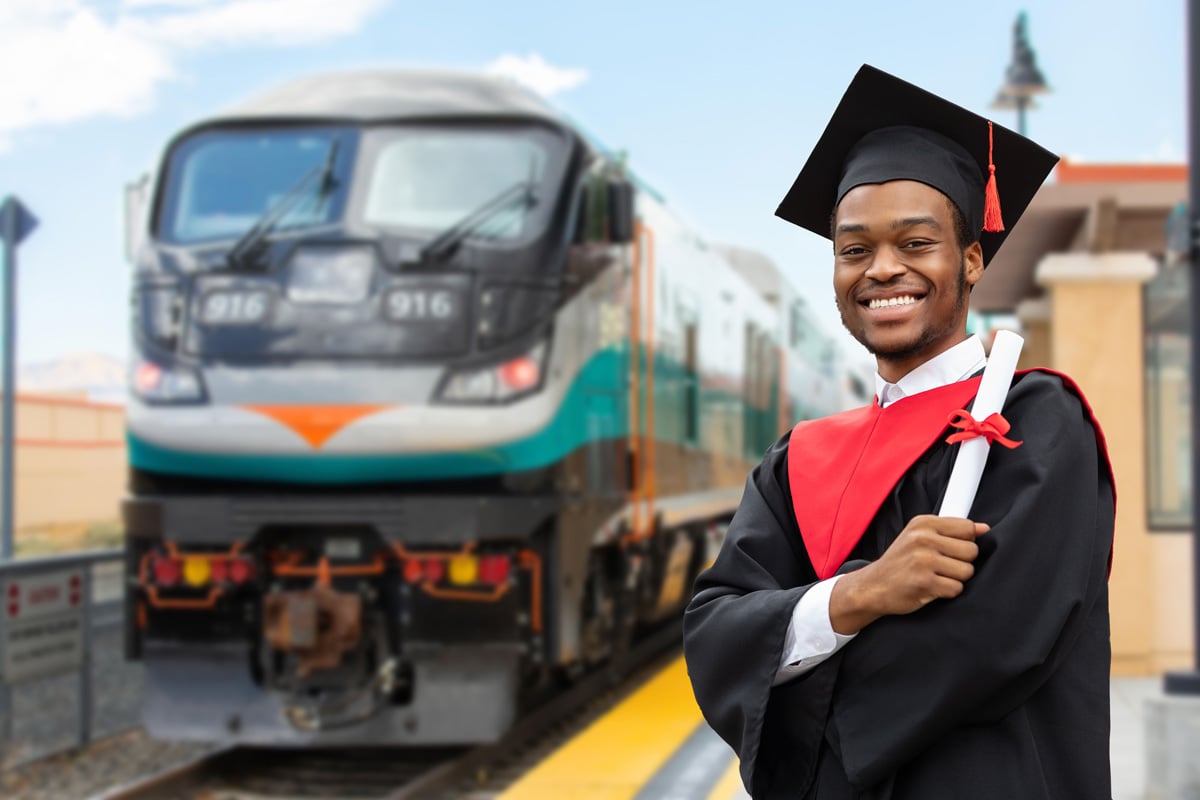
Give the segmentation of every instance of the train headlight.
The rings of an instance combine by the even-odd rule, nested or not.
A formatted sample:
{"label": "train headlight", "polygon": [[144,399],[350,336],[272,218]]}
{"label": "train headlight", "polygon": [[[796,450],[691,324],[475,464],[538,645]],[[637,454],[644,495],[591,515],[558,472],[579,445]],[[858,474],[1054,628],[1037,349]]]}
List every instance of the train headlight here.
{"label": "train headlight", "polygon": [[142,400],[152,403],[193,403],[202,402],[206,397],[200,377],[195,371],[181,367],[166,367],[147,360],[139,360],[134,362],[130,380],[133,393]]}
{"label": "train headlight", "polygon": [[498,380],[494,370],[489,369],[474,371],[465,371],[452,374],[446,382],[441,393],[441,399],[452,401],[493,400],[497,397],[497,386]]}
{"label": "train headlight", "polygon": [[509,390],[516,392],[525,391],[537,386],[540,382],[541,376],[541,367],[539,362],[530,356],[522,356],[507,362],[499,367],[496,372],[501,384]]}
{"label": "train headlight", "polygon": [[537,391],[542,385],[548,348],[546,341],[540,341],[525,353],[496,365],[450,372],[442,384],[436,396],[439,401],[455,403],[481,403],[508,402]]}

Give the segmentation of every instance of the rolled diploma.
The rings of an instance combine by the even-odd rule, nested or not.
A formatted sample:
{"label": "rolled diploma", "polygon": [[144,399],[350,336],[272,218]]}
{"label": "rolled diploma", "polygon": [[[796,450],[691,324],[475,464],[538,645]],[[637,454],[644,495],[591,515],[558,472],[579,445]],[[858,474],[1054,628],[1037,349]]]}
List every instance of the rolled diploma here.
{"label": "rolled diploma", "polygon": [[[996,333],[971,413],[976,420],[983,421],[992,414],[1001,411],[1010,388],[1024,339],[1011,331],[1002,330]],[[966,518],[973,504],[990,449],[988,440],[981,436],[960,443],[958,452],[938,516]]]}

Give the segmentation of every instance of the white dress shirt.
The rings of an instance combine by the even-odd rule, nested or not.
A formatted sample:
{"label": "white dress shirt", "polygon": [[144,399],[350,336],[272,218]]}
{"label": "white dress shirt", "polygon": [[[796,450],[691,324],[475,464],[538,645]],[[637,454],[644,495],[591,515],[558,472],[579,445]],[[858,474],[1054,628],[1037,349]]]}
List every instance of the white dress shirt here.
{"label": "white dress shirt", "polygon": [[[842,576],[834,576],[815,585],[804,594],[793,610],[791,622],[786,632],[779,670],[774,681],[774,686],[808,672],[827,659],[853,639],[855,635],[843,635],[833,630],[829,614],[829,604],[833,587]],[[978,336],[974,335],[917,367],[894,383],[889,383],[876,373],[876,396],[881,407],[885,408],[898,400],[968,378],[986,365],[986,354]]]}

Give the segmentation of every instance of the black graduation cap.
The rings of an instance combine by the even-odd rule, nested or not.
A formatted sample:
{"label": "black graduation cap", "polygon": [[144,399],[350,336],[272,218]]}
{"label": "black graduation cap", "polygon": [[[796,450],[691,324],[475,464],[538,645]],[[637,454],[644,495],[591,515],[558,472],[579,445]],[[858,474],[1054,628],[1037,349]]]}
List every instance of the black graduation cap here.
{"label": "black graduation cap", "polygon": [[848,191],[858,185],[896,180],[916,180],[939,190],[956,204],[973,230],[978,231],[986,267],[1059,158],[1026,138],[946,100],[867,64],[859,69],[796,180],[776,211],[776,216],[828,238],[832,211]]}

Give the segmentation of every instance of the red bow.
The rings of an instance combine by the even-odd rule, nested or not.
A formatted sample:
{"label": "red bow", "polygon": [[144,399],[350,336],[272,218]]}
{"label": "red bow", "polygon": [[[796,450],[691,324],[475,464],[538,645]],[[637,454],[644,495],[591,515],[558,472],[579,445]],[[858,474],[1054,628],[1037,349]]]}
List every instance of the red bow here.
{"label": "red bow", "polygon": [[1008,421],[999,413],[994,413],[981,422],[975,420],[968,411],[960,409],[953,412],[949,418],[949,425],[960,430],[952,434],[944,441],[949,444],[965,441],[981,436],[985,437],[990,444],[998,443],[1009,449],[1015,448],[1023,443],[1004,437],[1011,427]]}

